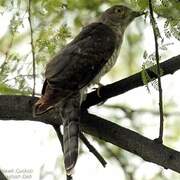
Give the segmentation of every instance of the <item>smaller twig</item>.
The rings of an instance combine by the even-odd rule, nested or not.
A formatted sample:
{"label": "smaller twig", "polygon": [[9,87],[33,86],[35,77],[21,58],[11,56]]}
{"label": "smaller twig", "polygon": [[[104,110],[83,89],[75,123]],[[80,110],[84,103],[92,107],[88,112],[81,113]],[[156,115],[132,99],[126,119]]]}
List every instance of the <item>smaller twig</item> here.
{"label": "smaller twig", "polygon": [[0,71],[3,72],[8,62],[7,61],[9,57],[10,51],[13,45],[15,33],[17,32],[11,32],[10,30],[10,38],[11,38],[8,46],[6,51],[5,52],[5,58],[3,63],[0,67],[1,70]]}
{"label": "smaller twig", "polygon": [[107,163],[104,159],[99,153],[90,143],[84,135],[85,134],[80,133],[80,136],[79,134],[81,141],[82,139],[82,142],[86,145],[90,152],[94,154],[97,159],[99,160],[103,167],[105,167]]}
{"label": "smaller twig", "polygon": [[57,135],[60,142],[62,149],[62,153],[64,151],[63,148],[63,136],[61,132],[60,126],[53,125],[53,127]]}
{"label": "smaller twig", "polygon": [[31,10],[31,0],[29,0],[28,3],[28,15],[29,15],[28,17],[30,29],[31,46],[32,54],[33,66],[32,64],[33,68],[33,87],[32,96],[36,95],[35,94],[36,79],[36,69],[35,65],[36,67],[35,60],[35,50],[33,36],[32,20],[31,17],[32,17]]}
{"label": "smaller twig", "polygon": [[0,180],[8,180],[6,176],[5,176],[1,170],[0,171]]}
{"label": "smaller twig", "polygon": [[[25,75],[21,74],[19,75],[17,75],[13,77],[8,79],[8,78],[3,81],[3,83],[7,83],[9,81],[16,80],[16,78],[21,78],[28,77],[32,77],[34,75],[28,74],[27,75],[23,74]],[[5,78],[7,77],[6,75]]]}
{"label": "smaller twig", "polygon": [[161,75],[160,68],[159,56],[158,45],[158,40],[157,36],[156,27],[155,19],[153,13],[153,9],[151,0],[149,0],[149,4],[150,16],[153,32],[154,36],[155,46],[155,52],[157,68],[158,87],[159,89],[159,105],[160,121],[159,136],[156,140],[161,143],[163,142],[163,126],[164,122],[163,111],[163,95],[161,81],[160,73]]}

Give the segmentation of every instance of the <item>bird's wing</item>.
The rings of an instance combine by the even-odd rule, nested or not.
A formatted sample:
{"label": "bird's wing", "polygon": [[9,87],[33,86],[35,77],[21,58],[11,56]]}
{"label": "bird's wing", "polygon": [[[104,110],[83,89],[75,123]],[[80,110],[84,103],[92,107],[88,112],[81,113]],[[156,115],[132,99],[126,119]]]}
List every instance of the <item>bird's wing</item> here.
{"label": "bird's wing", "polygon": [[111,56],[113,54],[116,44],[116,36],[114,32],[106,25],[101,23],[93,23],[88,26],[84,28],[76,38],[70,43],[59,53],[47,64],[45,75],[48,82],[51,86],[55,88],[68,89],[75,90],[80,89],[86,85],[95,77]]}

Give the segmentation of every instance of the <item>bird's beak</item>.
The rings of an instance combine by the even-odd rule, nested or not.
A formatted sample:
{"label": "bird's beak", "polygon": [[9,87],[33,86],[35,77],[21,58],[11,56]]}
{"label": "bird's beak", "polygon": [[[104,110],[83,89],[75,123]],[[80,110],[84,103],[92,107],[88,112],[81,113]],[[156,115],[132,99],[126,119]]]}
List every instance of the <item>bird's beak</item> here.
{"label": "bird's beak", "polygon": [[146,14],[147,13],[140,11],[142,12],[133,11],[134,16],[137,17],[141,16],[142,15]]}

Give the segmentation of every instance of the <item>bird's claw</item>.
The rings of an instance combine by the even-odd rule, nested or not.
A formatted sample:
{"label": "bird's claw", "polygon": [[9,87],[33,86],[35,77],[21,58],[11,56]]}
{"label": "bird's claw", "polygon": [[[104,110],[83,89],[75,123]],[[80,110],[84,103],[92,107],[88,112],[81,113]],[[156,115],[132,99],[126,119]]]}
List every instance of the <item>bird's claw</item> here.
{"label": "bird's claw", "polygon": [[[96,90],[97,94],[98,97],[101,98],[103,97],[101,96],[100,91],[101,89],[104,85],[100,83],[96,84],[98,85],[98,88],[93,88]],[[97,105],[103,105],[106,101],[106,99],[104,100]]]}
{"label": "bird's claw", "polygon": [[100,90],[104,85],[100,83],[96,84],[99,86],[96,88],[92,88],[96,90],[97,94],[98,97],[101,98],[103,97],[100,95]]}

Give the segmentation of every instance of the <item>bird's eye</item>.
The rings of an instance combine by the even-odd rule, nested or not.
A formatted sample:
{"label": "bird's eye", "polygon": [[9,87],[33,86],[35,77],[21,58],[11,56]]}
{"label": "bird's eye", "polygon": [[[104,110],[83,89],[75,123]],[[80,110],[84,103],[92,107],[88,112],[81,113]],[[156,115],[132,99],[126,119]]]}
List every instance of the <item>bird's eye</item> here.
{"label": "bird's eye", "polygon": [[115,14],[117,14],[119,16],[124,17],[126,13],[124,10],[125,9],[120,8],[116,8],[115,10]]}
{"label": "bird's eye", "polygon": [[121,11],[120,7],[119,9],[118,7],[116,10],[115,8],[115,13],[120,13]]}

